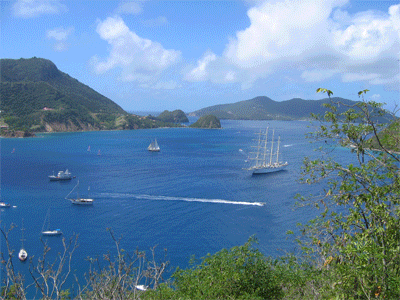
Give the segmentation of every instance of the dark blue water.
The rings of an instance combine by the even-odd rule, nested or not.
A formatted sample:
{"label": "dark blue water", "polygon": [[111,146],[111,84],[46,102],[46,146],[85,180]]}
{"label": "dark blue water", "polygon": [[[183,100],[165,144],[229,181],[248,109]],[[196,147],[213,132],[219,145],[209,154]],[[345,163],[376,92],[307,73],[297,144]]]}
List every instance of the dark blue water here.
{"label": "dark blue water", "polygon": [[[77,274],[83,274],[88,268],[87,257],[101,257],[105,253],[114,251],[115,245],[106,229],[111,227],[117,237],[122,236],[121,247],[131,253],[136,249],[147,250],[156,244],[160,250],[167,249],[172,271],[178,266],[186,267],[191,256],[201,257],[245,242],[254,234],[259,240],[259,249],[267,255],[275,256],[294,249],[295,245],[285,234],[288,229],[295,230],[297,222],[304,222],[316,214],[303,209],[293,211],[294,197],[297,193],[308,194],[316,187],[297,184],[303,157],[314,155],[312,150],[318,146],[308,142],[303,135],[311,130],[308,122],[258,121],[222,121],[223,130],[208,130],[184,128],[71,133],[41,134],[37,138],[17,139],[1,139],[1,199],[15,207],[1,210],[1,227],[8,227],[13,223],[18,226],[10,235],[11,246],[17,251],[20,247],[20,226],[23,218],[25,230],[25,247],[30,256],[40,257],[43,249],[39,236],[48,212],[52,229],[60,228],[67,238],[79,233],[79,247],[74,254],[73,267]],[[258,131],[268,125],[281,135],[282,158],[290,163],[286,171],[265,175],[253,176],[241,168],[247,167],[245,154],[250,152]],[[83,197],[90,185],[90,196],[96,200],[92,207],[74,206],[64,198],[76,184],[78,178],[80,182],[80,192]],[[76,178],[69,182],[49,182],[48,175],[68,168]],[[52,237],[47,240],[53,254],[62,249],[60,238]],[[147,151],[147,145],[156,137],[162,152],[152,153]],[[26,272],[27,266],[17,263],[17,267]],[[257,206],[262,201],[265,206]],[[2,252],[6,248],[2,242]]]}

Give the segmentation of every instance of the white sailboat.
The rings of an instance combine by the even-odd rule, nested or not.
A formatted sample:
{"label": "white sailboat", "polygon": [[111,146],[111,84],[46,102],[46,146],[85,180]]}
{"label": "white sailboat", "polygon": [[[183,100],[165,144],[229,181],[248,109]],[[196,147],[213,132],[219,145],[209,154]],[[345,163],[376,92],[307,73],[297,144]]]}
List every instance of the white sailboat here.
{"label": "white sailboat", "polygon": [[[45,236],[57,236],[62,234],[61,230],[60,229],[50,230],[50,210],[48,210],[48,212],[45,218],[45,220],[42,229],[41,234]],[[45,229],[47,223],[47,227],[45,231]]]}
{"label": "white sailboat", "polygon": [[[94,199],[88,198],[80,198],[79,195],[79,179],[77,184],[70,192],[65,198],[67,200],[71,201],[72,204],[81,205],[92,205],[94,201]],[[75,198],[68,198],[71,193],[75,190],[76,187],[77,189],[77,197]],[[90,187],[89,186],[88,189],[88,193],[90,189]]]}
{"label": "white sailboat", "polygon": [[153,152],[157,152],[160,151],[160,148],[158,144],[156,138],[153,142],[152,141],[148,147],[148,150]]}
{"label": "white sailboat", "polygon": [[23,227],[23,221],[22,219],[21,236],[21,248],[18,254],[18,257],[20,261],[25,261],[27,259],[28,255],[28,254],[24,247],[24,240],[25,242],[24,235],[24,231],[25,229]]}
{"label": "white sailboat", "polygon": [[251,160],[255,160],[255,164],[251,167],[246,169],[246,170],[250,171],[254,174],[262,174],[275,172],[283,170],[288,164],[287,162],[279,162],[280,139],[280,135],[278,138],[278,143],[277,148],[274,154],[274,134],[275,130],[273,130],[273,134],[272,136],[270,150],[267,145],[268,143],[268,127],[264,133],[260,130],[259,134],[258,143],[256,147],[257,149],[255,158],[250,158]]}

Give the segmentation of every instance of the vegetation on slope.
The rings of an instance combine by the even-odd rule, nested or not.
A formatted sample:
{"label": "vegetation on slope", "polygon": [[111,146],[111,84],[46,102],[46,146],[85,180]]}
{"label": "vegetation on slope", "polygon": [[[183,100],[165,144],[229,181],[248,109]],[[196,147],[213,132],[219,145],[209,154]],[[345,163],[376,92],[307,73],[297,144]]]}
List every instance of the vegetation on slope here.
{"label": "vegetation on slope", "polygon": [[189,122],[189,121],[185,113],[181,110],[175,110],[171,112],[172,111],[165,110],[165,111],[160,114],[160,115],[156,117],[156,119],[164,122],[179,123],[185,123]]}
{"label": "vegetation on slope", "polygon": [[334,101],[343,103],[345,106],[337,107],[339,114],[347,110],[346,106],[350,106],[354,105],[358,102],[337,97],[333,97],[332,99],[327,98],[320,100],[304,100],[299,98],[278,102],[264,96],[260,96],[252,99],[229,104],[217,105],[204,108],[191,113],[188,115],[201,117],[202,116],[211,114],[221,119],[246,120],[299,120],[310,119],[310,114],[325,114],[326,110],[327,110],[324,104]]}
{"label": "vegetation on slope", "polygon": [[66,74],[58,70],[54,63],[48,60],[34,57],[30,59],[0,59],[1,75],[0,92],[2,96],[1,116],[2,136],[13,136],[18,131],[29,132],[76,131],[80,130],[125,129],[152,128],[164,126],[177,126],[164,120],[155,120],[128,114],[117,104]]}
{"label": "vegetation on slope", "polygon": [[197,121],[189,126],[189,127],[196,128],[216,129],[222,128],[221,127],[220,120],[216,117],[212,115],[208,115],[206,116],[200,117]]}

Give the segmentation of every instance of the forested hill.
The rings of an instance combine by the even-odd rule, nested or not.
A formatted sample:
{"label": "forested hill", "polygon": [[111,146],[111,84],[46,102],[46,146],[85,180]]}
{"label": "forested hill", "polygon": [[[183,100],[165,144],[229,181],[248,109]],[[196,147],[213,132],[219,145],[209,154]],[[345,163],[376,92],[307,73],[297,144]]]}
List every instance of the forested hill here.
{"label": "forested hill", "polygon": [[[34,110],[39,110],[48,107],[53,109],[68,108],[82,109],[95,113],[107,112],[112,113],[126,113],[123,109],[111,100],[78,81],[67,74],[62,72],[49,60],[35,57],[30,59],[1,59],[1,65],[2,111],[18,115],[30,113]],[[27,111],[23,108],[29,108]],[[40,92],[41,96],[37,97]]]}
{"label": "forested hill", "polygon": [[[327,109],[322,105],[331,101],[327,98],[322,100],[304,100],[299,98],[295,98],[290,100],[278,102],[271,99],[265,96],[260,96],[255,98],[234,103],[211,106],[193,112],[188,115],[200,117],[211,114],[220,119],[255,120],[300,120],[310,118],[310,113],[323,114]],[[353,105],[358,102],[336,97],[332,97],[332,101],[336,102],[339,101],[348,105]],[[344,111],[349,108],[343,105],[338,109]]]}
{"label": "forested hill", "polygon": [[166,126],[164,122],[159,122],[129,114],[114,102],[91,88],[59,70],[54,63],[49,60],[35,57],[28,59],[1,59],[1,77],[0,92],[2,96],[1,101],[1,108],[0,123],[3,135],[12,137],[15,131],[32,132],[74,131],[85,130],[150,128],[161,126]]}

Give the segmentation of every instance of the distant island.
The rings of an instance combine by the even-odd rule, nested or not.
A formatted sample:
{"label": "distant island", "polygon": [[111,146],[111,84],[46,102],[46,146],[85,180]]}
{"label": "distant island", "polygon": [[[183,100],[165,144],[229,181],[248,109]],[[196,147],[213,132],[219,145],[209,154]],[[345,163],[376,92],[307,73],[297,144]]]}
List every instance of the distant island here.
{"label": "distant island", "polygon": [[196,122],[190,125],[189,127],[196,128],[214,129],[218,129],[221,128],[220,120],[216,117],[212,115],[206,115],[208,116],[203,116],[199,118]]}
{"label": "distant island", "polygon": [[186,115],[182,110],[175,110],[171,112],[171,111],[166,110],[163,112],[158,116],[154,119],[159,120],[164,122],[179,123],[187,123],[190,121],[189,120]]}
{"label": "distant island", "polygon": [[[325,103],[329,103],[330,99],[328,98],[320,100],[304,100],[299,98],[295,98],[290,100],[278,102],[271,99],[265,96],[261,96],[251,99],[228,104],[224,104],[211,106],[189,113],[189,116],[194,116],[199,117],[207,115],[213,115],[219,119],[240,120],[309,120],[311,113],[323,115],[327,109],[322,105]],[[358,102],[333,96],[332,101],[336,102],[339,101],[346,105],[353,105]],[[339,113],[343,112],[349,108],[343,105],[339,109]]]}
{"label": "distant island", "polygon": [[[2,96],[0,121],[1,135],[7,137],[20,137],[33,136],[35,132],[53,132],[76,131],[133,129],[165,127],[178,127],[183,125],[176,122],[171,122],[165,119],[145,117],[127,113],[116,103],[58,69],[54,63],[46,59],[33,57],[29,59],[0,59],[1,68],[0,91]],[[182,113],[176,113],[179,122],[183,119]]]}

